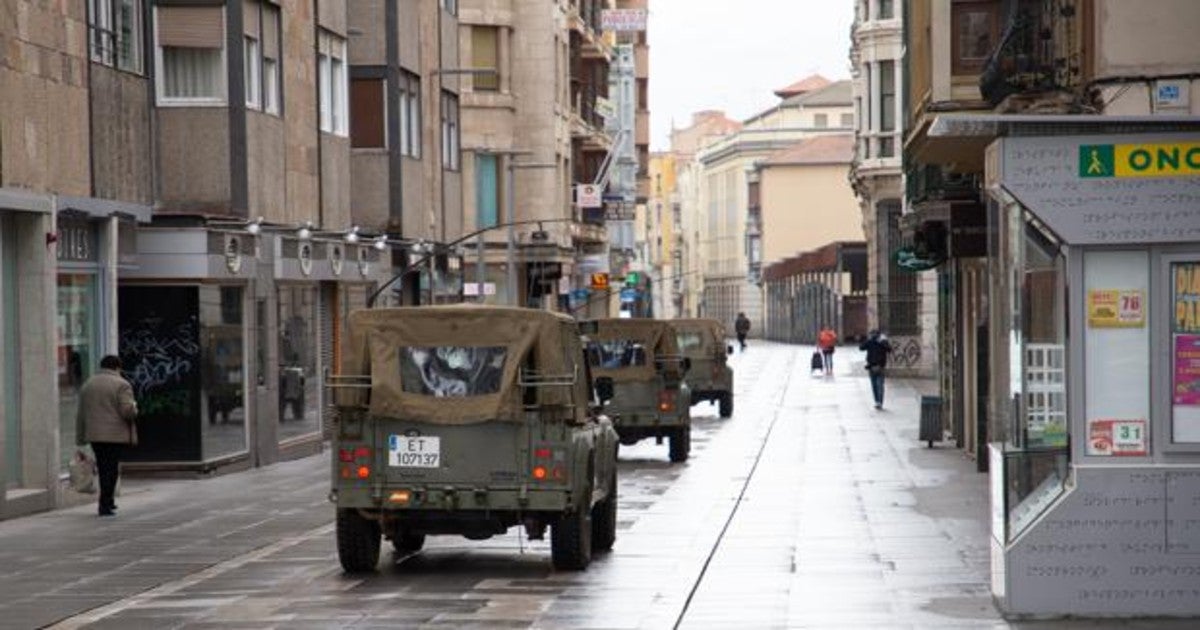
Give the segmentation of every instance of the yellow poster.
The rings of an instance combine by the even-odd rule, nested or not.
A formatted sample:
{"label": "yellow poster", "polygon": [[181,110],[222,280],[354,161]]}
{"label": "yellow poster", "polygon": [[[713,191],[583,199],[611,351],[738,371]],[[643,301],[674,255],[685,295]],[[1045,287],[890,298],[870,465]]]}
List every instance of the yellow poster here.
{"label": "yellow poster", "polygon": [[1142,290],[1097,289],[1088,291],[1088,326],[1095,328],[1134,328],[1143,327],[1145,322],[1144,299]]}

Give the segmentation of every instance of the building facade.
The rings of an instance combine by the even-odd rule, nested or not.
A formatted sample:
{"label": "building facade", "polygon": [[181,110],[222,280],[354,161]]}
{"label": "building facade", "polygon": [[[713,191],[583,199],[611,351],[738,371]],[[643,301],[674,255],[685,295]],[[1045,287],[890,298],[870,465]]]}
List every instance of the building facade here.
{"label": "building facade", "polygon": [[905,164],[912,265],[936,267],[939,285],[939,362],[945,429],[991,476],[993,592],[1003,612],[1013,616],[1194,616],[1200,609],[1200,595],[1184,576],[1199,544],[1186,524],[1197,520],[1195,492],[1197,425],[1193,396],[1194,272],[1200,261],[1200,222],[1194,193],[1200,148],[1198,60],[1188,38],[1200,21],[1196,4],[1171,0],[1137,4],[1099,0],[1062,6],[1036,2],[946,2],[905,2],[907,65]]}
{"label": "building facade", "polygon": [[907,244],[901,226],[904,202],[904,192],[901,153],[903,134],[904,71],[903,4],[885,0],[859,0],[856,4],[850,58],[852,67],[856,141],[851,180],[859,200],[864,229],[868,235],[869,257],[868,323],[870,327],[884,330],[904,352],[898,354],[895,368],[899,373],[928,377],[933,376],[936,363],[937,274],[933,272],[908,271],[892,263],[895,252]]}
{"label": "building facade", "polygon": [[849,81],[829,82],[820,77],[811,77],[796,85],[779,91],[780,103],[745,121],[740,130],[719,139],[698,150],[695,159],[698,164],[698,213],[705,225],[699,253],[703,261],[703,316],[717,318],[729,325],[743,311],[752,322],[751,335],[757,335],[763,328],[763,300],[760,279],[762,261],[760,256],[761,218],[751,215],[749,199],[750,182],[758,162],[802,139],[822,135],[849,132],[853,125],[853,111]]}

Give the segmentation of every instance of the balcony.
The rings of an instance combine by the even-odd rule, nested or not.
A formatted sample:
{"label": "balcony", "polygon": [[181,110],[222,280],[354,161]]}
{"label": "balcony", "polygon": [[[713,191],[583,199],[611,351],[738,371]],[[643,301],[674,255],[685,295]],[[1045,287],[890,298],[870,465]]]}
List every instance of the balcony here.
{"label": "balcony", "polygon": [[570,234],[573,242],[580,244],[598,244],[607,242],[607,231],[603,219],[603,213],[601,210],[599,215],[590,215],[582,220],[576,220],[570,224]]}
{"label": "balcony", "polygon": [[[1082,60],[1079,30],[1080,13],[1075,5],[1044,0],[1016,0],[1005,17],[1000,42],[989,57],[979,78],[980,91],[985,100],[994,107],[1017,95],[1030,101],[1043,98],[1054,93],[1065,94],[1078,87],[1082,79]],[[1010,109],[1025,109],[1015,103]]]}

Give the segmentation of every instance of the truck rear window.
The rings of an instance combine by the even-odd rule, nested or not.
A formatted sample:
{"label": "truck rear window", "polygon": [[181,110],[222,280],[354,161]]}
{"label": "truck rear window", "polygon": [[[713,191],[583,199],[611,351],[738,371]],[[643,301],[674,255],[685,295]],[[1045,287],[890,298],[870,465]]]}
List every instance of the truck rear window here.
{"label": "truck rear window", "polygon": [[587,353],[591,367],[603,369],[611,369],[646,365],[647,359],[647,353],[643,344],[638,340],[619,340],[592,341],[588,343]]}
{"label": "truck rear window", "polygon": [[677,333],[677,342],[682,353],[697,352],[703,348],[704,343],[702,333],[695,331],[681,331]]}
{"label": "truck rear window", "polygon": [[400,368],[402,389],[407,393],[438,397],[463,397],[499,393],[506,356],[507,348],[503,346],[487,347],[467,347],[443,346],[439,347],[403,347],[400,352]]}

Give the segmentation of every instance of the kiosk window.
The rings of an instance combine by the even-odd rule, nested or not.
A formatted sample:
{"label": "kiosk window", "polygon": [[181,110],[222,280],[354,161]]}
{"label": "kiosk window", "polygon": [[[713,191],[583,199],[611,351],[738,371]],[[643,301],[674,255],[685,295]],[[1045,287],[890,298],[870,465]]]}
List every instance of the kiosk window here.
{"label": "kiosk window", "polygon": [[1172,387],[1171,392],[1172,416],[1172,441],[1176,443],[1200,443],[1200,261],[1173,264],[1171,270],[1172,299],[1171,360]]}

